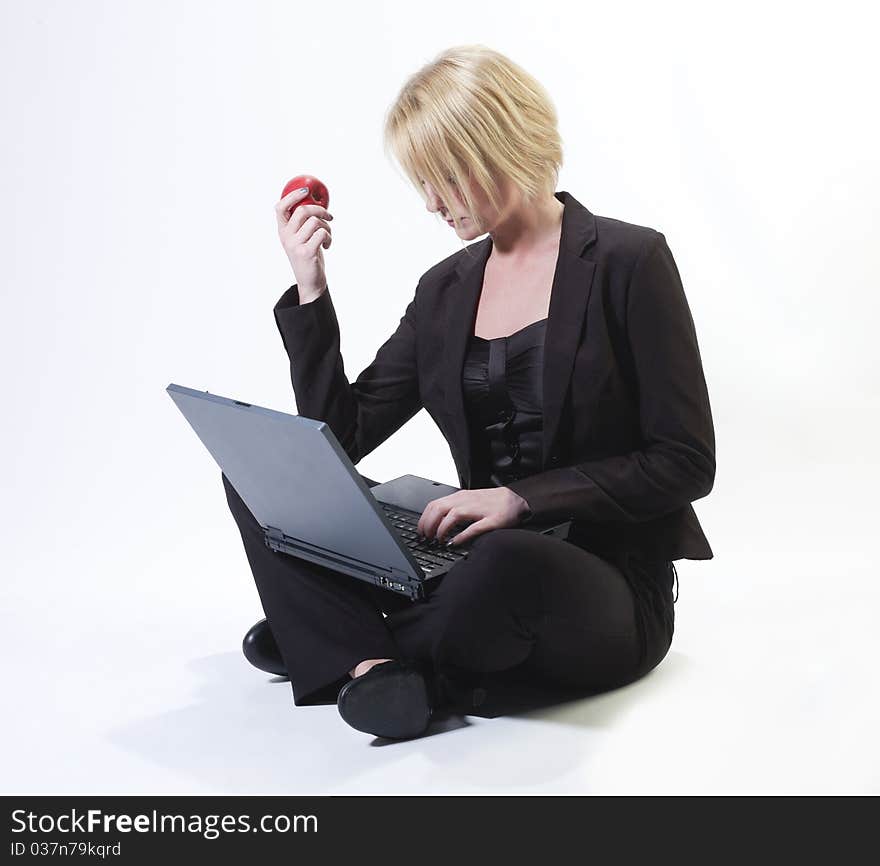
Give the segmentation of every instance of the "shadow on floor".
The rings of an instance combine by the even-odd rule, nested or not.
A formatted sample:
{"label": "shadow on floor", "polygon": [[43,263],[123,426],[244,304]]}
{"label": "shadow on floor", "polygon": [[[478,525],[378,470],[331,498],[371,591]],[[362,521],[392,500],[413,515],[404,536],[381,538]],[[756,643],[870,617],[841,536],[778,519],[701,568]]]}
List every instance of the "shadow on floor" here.
{"label": "shadow on floor", "polygon": [[[332,704],[296,708],[287,679],[256,674],[237,653],[224,653],[196,659],[189,665],[201,679],[196,703],[108,731],[107,738],[112,744],[181,776],[180,786],[166,791],[217,791],[233,793],[320,793],[351,784],[362,773],[375,774],[375,762],[353,760],[364,746],[364,735],[347,727]],[[670,651],[658,667],[641,680],[615,690],[509,713],[512,719],[551,723],[578,729],[600,729],[612,726],[616,716],[655,689],[661,689],[687,667],[687,657]],[[370,746],[398,746],[383,756],[383,768],[391,772],[396,763],[410,758],[414,749],[422,751],[445,769],[448,777],[468,778],[488,744],[485,736],[443,739],[441,756],[437,736],[465,728],[491,726],[495,736],[499,731],[491,717],[472,721],[469,715],[439,714],[422,737],[402,741],[379,738],[365,740]],[[519,785],[549,783],[571,770],[564,747],[556,758],[544,752],[539,763],[518,762],[515,781]],[[491,737],[493,751],[521,752],[521,733],[508,728],[503,738]]]}

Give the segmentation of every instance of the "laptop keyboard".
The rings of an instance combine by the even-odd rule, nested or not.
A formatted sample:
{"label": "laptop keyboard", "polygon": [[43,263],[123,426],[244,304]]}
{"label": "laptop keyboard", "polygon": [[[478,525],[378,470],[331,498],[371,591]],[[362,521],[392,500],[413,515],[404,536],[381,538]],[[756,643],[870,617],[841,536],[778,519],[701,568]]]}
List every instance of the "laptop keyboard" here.
{"label": "laptop keyboard", "polygon": [[[454,546],[448,547],[434,539],[426,539],[420,542],[418,538],[417,526],[421,515],[416,513],[402,510],[386,503],[380,502],[381,507],[422,569],[427,574],[439,567],[453,563],[466,557],[467,551]],[[453,527],[447,535],[449,539],[470,524],[461,524]]]}

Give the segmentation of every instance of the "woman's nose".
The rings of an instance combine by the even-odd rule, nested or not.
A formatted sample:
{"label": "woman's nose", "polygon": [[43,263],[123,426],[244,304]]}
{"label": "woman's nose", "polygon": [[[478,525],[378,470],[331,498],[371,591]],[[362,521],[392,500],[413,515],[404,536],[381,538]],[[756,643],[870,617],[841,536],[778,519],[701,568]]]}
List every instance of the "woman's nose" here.
{"label": "woman's nose", "polygon": [[428,210],[432,212],[441,209],[442,205],[438,196],[430,185],[426,181],[423,185],[426,196],[426,206]]}
{"label": "woman's nose", "polygon": [[427,209],[430,213],[443,212],[443,208],[436,199],[429,199],[426,205]]}

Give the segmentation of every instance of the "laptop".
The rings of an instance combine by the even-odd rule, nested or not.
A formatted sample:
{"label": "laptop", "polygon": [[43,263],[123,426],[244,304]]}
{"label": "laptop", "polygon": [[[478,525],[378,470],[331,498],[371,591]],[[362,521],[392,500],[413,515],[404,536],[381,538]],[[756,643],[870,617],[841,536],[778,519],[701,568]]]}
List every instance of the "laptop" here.
{"label": "laptop", "polygon": [[[371,487],[357,470],[326,422],[283,412],[171,383],[166,390],[263,529],[265,543],[272,550],[304,559],[419,601],[427,598],[442,578],[458,561],[466,558],[473,540],[449,547],[427,539],[419,542],[416,529],[421,513],[430,501],[456,492],[459,488],[410,474]],[[571,520],[527,524],[522,529],[566,539]],[[463,529],[466,523],[453,528],[448,537]]]}

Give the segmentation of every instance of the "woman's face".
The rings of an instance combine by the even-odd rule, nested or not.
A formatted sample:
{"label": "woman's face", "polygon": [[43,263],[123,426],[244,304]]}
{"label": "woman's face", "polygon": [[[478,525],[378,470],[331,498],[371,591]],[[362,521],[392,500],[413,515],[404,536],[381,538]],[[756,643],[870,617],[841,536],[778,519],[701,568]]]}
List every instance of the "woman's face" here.
{"label": "woman's face", "polygon": [[[500,212],[493,209],[484,191],[477,185],[468,186],[468,190],[478,215],[482,218],[484,227],[481,233],[477,228],[473,218],[474,214],[468,212],[465,203],[459,195],[455,194],[453,200],[449,202],[443,202],[439,196],[427,181],[423,180],[422,184],[426,194],[426,208],[431,213],[440,212],[449,225],[453,228],[462,239],[470,239],[491,230],[491,226],[495,224]],[[503,202],[506,198],[507,189],[502,189]],[[457,225],[453,220],[457,220]]]}

